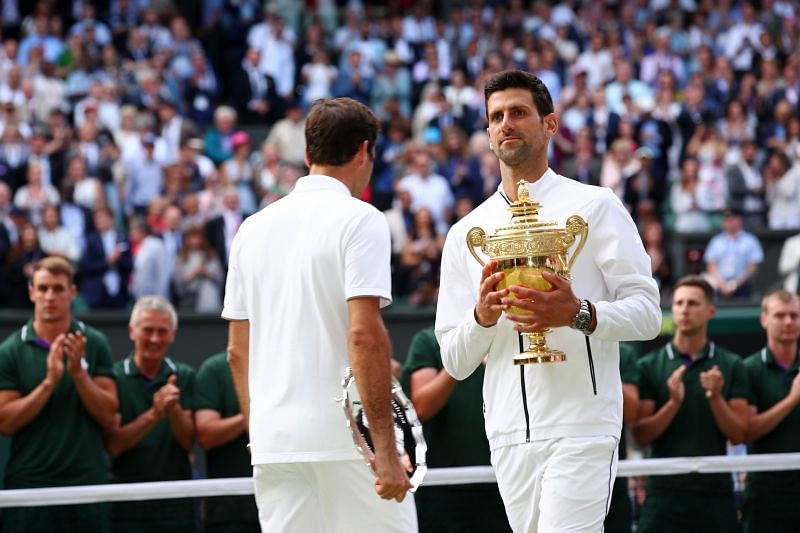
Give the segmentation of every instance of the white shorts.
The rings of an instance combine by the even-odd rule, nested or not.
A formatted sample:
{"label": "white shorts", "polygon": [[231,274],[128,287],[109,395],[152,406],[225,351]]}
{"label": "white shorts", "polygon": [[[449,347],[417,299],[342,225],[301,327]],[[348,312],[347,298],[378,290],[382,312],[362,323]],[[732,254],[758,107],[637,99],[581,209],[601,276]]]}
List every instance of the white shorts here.
{"label": "white shorts", "polygon": [[500,448],[491,453],[491,461],[496,473],[499,488],[510,524],[515,533],[586,532],[601,532],[608,509],[618,461],[618,439],[611,436],[573,437],[537,441]]}
{"label": "white shorts", "polygon": [[254,465],[254,484],[261,531],[273,533],[295,532],[300,533],[339,533],[382,532],[413,533],[418,530],[416,511],[413,495],[408,493],[402,503],[380,499],[375,490],[375,477],[362,461],[332,461],[326,462],[287,463]]}

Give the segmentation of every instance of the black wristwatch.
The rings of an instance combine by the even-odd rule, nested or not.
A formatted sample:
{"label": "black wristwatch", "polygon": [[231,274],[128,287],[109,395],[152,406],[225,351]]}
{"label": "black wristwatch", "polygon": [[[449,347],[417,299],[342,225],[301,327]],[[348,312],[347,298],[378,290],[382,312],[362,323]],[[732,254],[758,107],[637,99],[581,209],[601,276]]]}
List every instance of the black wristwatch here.
{"label": "black wristwatch", "polygon": [[572,328],[580,331],[586,335],[588,335],[592,320],[591,304],[588,300],[584,299],[580,301],[580,308],[574,317],[573,317],[571,326]]}

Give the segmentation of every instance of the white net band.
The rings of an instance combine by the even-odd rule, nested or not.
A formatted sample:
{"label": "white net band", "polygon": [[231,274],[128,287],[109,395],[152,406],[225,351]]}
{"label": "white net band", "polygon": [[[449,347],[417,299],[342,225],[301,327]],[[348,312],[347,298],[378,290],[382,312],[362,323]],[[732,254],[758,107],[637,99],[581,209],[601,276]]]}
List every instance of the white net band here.
{"label": "white net band", "polygon": [[[223,478],[215,479],[80,486],[0,491],[0,507],[26,507],[90,503],[110,501],[136,501],[158,499],[244,495],[253,494],[253,482],[251,478]],[[735,456],[711,456],[619,461],[618,476],[625,477],[648,475],[672,475],[679,474],[800,470],[800,453]],[[474,467],[438,468],[428,470],[423,486],[459,485],[478,483],[494,483],[496,479],[491,466],[475,466]]]}

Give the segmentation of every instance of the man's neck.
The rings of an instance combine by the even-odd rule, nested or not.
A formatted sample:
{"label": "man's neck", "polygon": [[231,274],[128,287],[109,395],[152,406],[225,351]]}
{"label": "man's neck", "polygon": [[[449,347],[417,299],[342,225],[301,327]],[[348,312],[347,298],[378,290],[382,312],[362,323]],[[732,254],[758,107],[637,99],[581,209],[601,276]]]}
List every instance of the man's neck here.
{"label": "man's neck", "polygon": [[309,169],[309,175],[324,175],[336,179],[345,185],[352,195],[354,195],[354,188],[355,184],[350,164],[342,166],[312,165]]}
{"label": "man's neck", "polygon": [[776,362],[785,368],[789,368],[794,363],[798,353],[798,342],[796,341],[789,343],[782,343],[772,340],[768,340],[767,346],[772,353]]}
{"label": "man's neck", "polygon": [[509,167],[501,162],[501,173],[503,186],[503,190],[507,197],[512,201],[516,201],[517,197],[517,189],[521,180],[524,180],[533,183],[539,180],[549,168],[545,165],[518,167]]}
{"label": "man's neck", "polygon": [[694,360],[706,345],[708,341],[707,335],[705,331],[695,334],[687,335],[677,332],[672,341],[681,353],[689,354],[692,358]]}
{"label": "man's neck", "polygon": [[67,315],[64,319],[46,322],[38,318],[34,318],[33,327],[37,337],[51,344],[58,335],[69,332],[71,321],[70,315]]}
{"label": "man's neck", "polygon": [[150,379],[153,379],[159,372],[163,363],[163,360],[143,360],[138,354],[134,354],[134,363],[139,371]]}

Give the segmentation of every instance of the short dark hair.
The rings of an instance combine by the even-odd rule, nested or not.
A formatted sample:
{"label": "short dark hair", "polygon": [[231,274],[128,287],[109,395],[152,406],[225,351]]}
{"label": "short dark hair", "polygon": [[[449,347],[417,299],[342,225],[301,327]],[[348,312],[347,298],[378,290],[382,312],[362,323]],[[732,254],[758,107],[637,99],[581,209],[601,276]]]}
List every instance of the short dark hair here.
{"label": "short dark hair", "polygon": [[551,96],[545,84],[536,76],[527,72],[518,70],[511,70],[501,72],[491,77],[487,82],[484,89],[485,100],[487,116],[488,118],[488,102],[492,94],[496,92],[514,88],[526,89],[531,93],[537,111],[541,118],[554,112],[554,108]]}
{"label": "short dark hair", "polygon": [[713,303],[714,301],[714,290],[710,283],[703,275],[692,274],[680,278],[675,284],[673,288],[673,292],[677,290],[678,288],[683,286],[700,288],[703,292],[708,302]]}
{"label": "short dark hair", "polygon": [[341,166],[351,161],[358,151],[359,147],[364,141],[368,141],[368,153],[372,156],[374,147],[380,128],[379,121],[367,106],[350,98],[339,98],[335,99],[323,99],[314,103],[306,118],[305,133],[309,164],[337,166]]}

